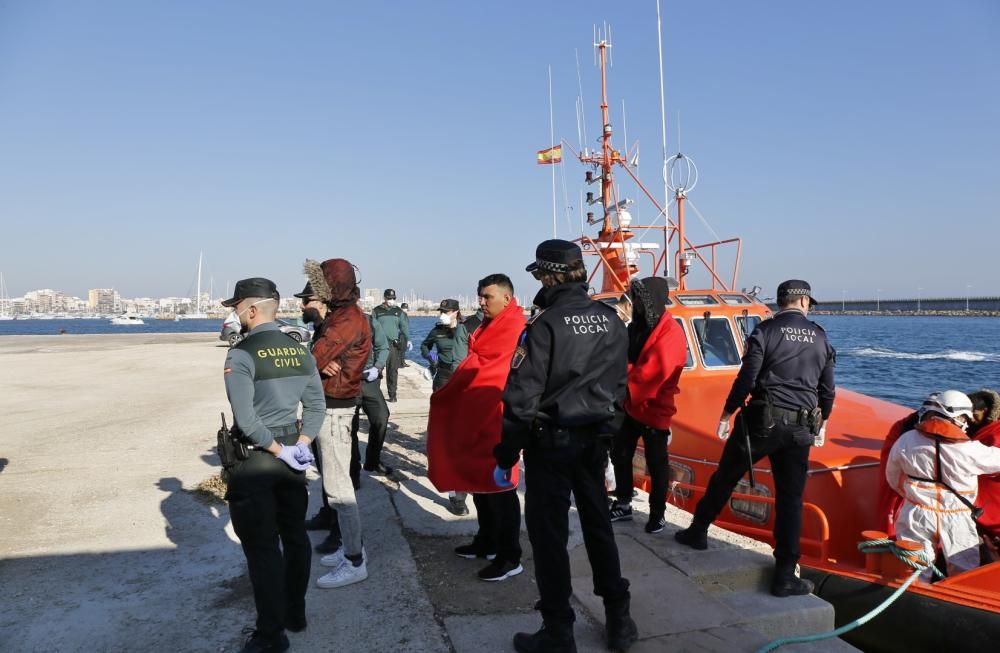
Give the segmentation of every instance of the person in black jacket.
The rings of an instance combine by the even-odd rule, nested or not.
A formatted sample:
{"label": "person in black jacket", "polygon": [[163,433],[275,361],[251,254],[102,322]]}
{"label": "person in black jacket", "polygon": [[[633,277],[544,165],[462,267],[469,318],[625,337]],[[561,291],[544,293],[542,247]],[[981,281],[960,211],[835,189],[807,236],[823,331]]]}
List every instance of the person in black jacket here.
{"label": "person in black jacket", "polygon": [[[729,437],[731,415],[742,407],[736,419],[737,437],[726,442],[719,465],[695,511],[691,526],[674,534],[677,541],[696,549],[707,549],[707,529],[724,507],[751,460],[755,462],[766,456],[770,459],[776,494],[774,529],[776,566],[771,592],[780,597],[812,593],[813,583],[794,574],[800,553],[799,542],[802,518],[802,496],[807,476],[810,445],[822,446],[825,435],[825,424],[832,410],[835,392],[834,379],[835,353],[821,326],[807,319],[808,312],[815,304],[809,284],[798,279],[780,283],[777,292],[779,311],[773,318],[760,323],[748,338],[742,364],[721,414],[717,434],[723,441]],[[752,400],[743,406],[748,394]]]}
{"label": "person in black jacket", "polygon": [[614,650],[626,650],[637,638],[637,628],[630,615],[629,582],[621,576],[619,555],[612,530],[604,488],[604,472],[611,436],[620,427],[621,417],[614,408],[621,403],[626,389],[628,337],[614,309],[589,297],[581,249],[575,243],[551,239],[537,246],[535,262],[526,267],[544,285],[533,301],[540,311],[529,321],[513,357],[503,397],[504,410],[501,442],[495,448],[497,484],[504,488],[523,448],[526,468],[525,518],[534,556],[543,627],[535,634],[517,633],[512,642],[519,653],[576,652],[573,630],[574,612],[569,601],[572,591],[567,547],[570,494],[575,500],[593,573],[595,592],[605,600],[607,645]]}

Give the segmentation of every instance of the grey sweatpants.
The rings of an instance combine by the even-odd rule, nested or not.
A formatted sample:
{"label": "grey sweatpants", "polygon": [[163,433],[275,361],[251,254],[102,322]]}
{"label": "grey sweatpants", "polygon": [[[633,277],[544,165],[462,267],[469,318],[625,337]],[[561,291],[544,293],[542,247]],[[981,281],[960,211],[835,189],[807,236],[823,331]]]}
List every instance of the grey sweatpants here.
{"label": "grey sweatpants", "polygon": [[352,406],[348,408],[328,408],[318,438],[321,455],[323,490],[331,507],[336,510],[345,554],[349,556],[361,555],[362,551],[362,536],[359,510],[349,469],[351,453],[351,423],[355,410]]}

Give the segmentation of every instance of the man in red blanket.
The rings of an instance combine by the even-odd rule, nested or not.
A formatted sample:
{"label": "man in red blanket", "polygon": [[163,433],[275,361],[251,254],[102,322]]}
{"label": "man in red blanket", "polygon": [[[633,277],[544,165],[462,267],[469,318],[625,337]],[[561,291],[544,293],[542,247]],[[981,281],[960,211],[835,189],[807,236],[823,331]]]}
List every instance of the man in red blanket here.
{"label": "man in red blanket", "polygon": [[505,274],[493,274],[478,282],[479,304],[484,314],[483,322],[470,338],[468,354],[454,371],[449,382],[432,395],[428,425],[428,477],[439,491],[471,491],[477,511],[479,530],[472,543],[456,547],[455,554],[468,559],[484,558],[493,561],[478,573],[480,580],[500,581],[522,572],[520,534],[521,508],[517,493],[518,468],[513,469],[510,489],[500,491],[493,475],[495,464],[493,449],[500,441],[502,422],[502,394],[510,368],[511,360],[525,324],[523,312],[516,300],[512,283]]}
{"label": "man in red blanket", "polygon": [[665,527],[664,517],[669,476],[668,459],[671,420],[676,411],[675,402],[680,376],[687,358],[687,348],[684,333],[666,308],[668,281],[660,276],[631,281],[628,293],[632,304],[632,319],[628,326],[628,358],[629,362],[628,387],[624,405],[626,415],[621,431],[616,435],[612,456],[614,466],[617,498],[610,510],[611,521],[630,520],[632,516],[633,459],[639,437],[643,438],[645,457],[652,482],[649,519],[645,529],[647,533],[660,533]]}

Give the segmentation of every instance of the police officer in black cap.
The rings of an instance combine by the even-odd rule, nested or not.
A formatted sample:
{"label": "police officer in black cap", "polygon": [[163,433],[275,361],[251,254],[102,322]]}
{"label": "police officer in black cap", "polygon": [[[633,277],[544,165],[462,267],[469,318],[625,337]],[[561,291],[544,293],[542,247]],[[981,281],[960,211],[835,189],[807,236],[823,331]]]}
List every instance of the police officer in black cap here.
{"label": "police officer in black cap", "polygon": [[519,633],[514,636],[514,648],[521,653],[575,652],[569,559],[567,548],[570,494],[575,500],[593,573],[595,593],[605,600],[607,642],[610,649],[624,651],[637,639],[637,628],[630,615],[629,583],[622,576],[604,488],[604,475],[611,435],[619,429],[622,415],[614,409],[625,398],[628,336],[614,309],[589,297],[581,248],[565,240],[548,240],[538,246],[535,261],[526,267],[543,285],[533,301],[539,312],[529,321],[514,356],[503,397],[504,405],[502,439],[495,449],[497,484],[503,488],[523,449],[526,469],[525,518],[534,556],[543,627],[535,634]]}
{"label": "police officer in black cap", "polygon": [[[275,319],[279,296],[274,283],[261,277],[237,281],[233,297],[222,303],[237,312],[245,338],[229,350],[224,367],[225,386],[240,436],[252,446],[247,459],[228,469],[227,499],[233,526],[245,553],[257,611],[256,627],[241,653],[279,653],[290,648],[284,629],[299,631],[306,628],[305,595],[310,573],[311,548],[304,524],[307,502],[305,468],[314,460],[308,446],[320,429],[325,415],[325,401],[320,377],[311,354],[279,329]],[[296,420],[300,403],[303,407],[301,431]]]}
{"label": "police officer in black cap", "polygon": [[[799,544],[802,516],[802,496],[807,476],[810,445],[822,446],[825,435],[825,424],[833,408],[835,352],[821,326],[807,319],[808,311],[816,305],[809,284],[800,280],[789,280],[780,284],[777,291],[778,313],[758,325],[748,339],[741,369],[734,382],[720,418],[717,435],[725,441],[729,436],[731,415],[742,407],[736,419],[736,437],[727,440],[718,467],[696,508],[691,526],[674,534],[677,541],[696,549],[707,549],[707,529],[725,506],[738,482],[751,465],[765,456],[770,459],[776,494],[774,530],[776,567],[771,592],[777,597],[812,593],[813,583],[794,574],[800,553]],[[743,406],[749,394],[750,402]]]}
{"label": "police officer in black cap", "polygon": [[413,345],[409,340],[409,324],[407,315],[396,303],[396,293],[394,289],[385,289],[384,294],[384,302],[373,309],[372,316],[378,321],[388,340],[390,347],[389,356],[385,369],[385,375],[389,402],[397,402],[398,369],[404,365],[404,351],[412,350]]}

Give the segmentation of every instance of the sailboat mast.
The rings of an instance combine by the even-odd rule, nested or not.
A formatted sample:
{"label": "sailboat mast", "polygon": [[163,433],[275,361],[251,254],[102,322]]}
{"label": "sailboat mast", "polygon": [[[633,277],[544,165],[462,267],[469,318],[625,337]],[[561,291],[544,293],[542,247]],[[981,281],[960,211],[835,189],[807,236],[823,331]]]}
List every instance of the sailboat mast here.
{"label": "sailboat mast", "polygon": [[200,305],[201,299],[201,286],[202,264],[202,257],[203,253],[200,251],[199,256],[197,283],[196,308],[195,313],[200,313],[201,311]]}

